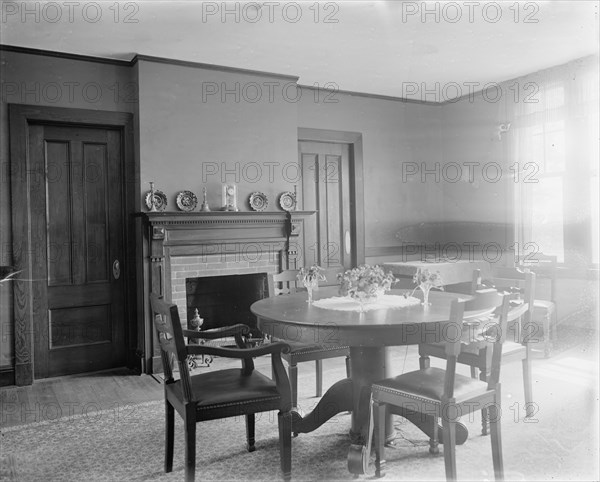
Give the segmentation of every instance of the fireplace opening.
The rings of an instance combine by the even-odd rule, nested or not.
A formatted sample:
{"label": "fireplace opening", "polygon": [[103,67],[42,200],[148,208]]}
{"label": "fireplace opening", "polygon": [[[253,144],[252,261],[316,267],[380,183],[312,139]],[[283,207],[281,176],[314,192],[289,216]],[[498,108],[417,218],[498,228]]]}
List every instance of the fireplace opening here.
{"label": "fireplace opening", "polygon": [[185,280],[186,296],[186,307],[188,328],[193,329],[190,325],[190,321],[193,317],[196,309],[204,321],[201,329],[204,330],[240,324],[249,325],[253,338],[262,336],[257,327],[256,317],[250,312],[250,307],[254,302],[269,296],[268,273],[250,273],[252,274],[229,275],[189,278]]}

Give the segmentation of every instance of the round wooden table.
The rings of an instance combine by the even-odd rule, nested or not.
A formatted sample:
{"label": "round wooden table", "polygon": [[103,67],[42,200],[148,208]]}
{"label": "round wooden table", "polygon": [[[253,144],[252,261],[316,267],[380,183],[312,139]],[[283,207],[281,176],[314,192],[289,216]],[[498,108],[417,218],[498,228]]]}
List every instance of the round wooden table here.
{"label": "round wooden table", "polygon": [[[324,309],[308,303],[306,292],[267,298],[255,302],[250,309],[257,317],[259,329],[265,334],[278,339],[312,344],[319,343],[325,347],[350,346],[351,378],[338,381],[325,393],[313,411],[305,416],[293,411],[292,425],[294,433],[309,433],[340,412],[352,411],[352,421],[351,436],[354,444],[365,444],[369,426],[369,402],[372,383],[396,374],[390,364],[386,347],[439,342],[443,339],[441,322],[448,321],[451,303],[455,298],[470,299],[469,295],[450,293],[432,290],[429,298],[430,306],[415,305],[407,307],[388,309],[379,309],[365,312]],[[393,413],[403,416],[419,427],[430,438],[433,431],[433,419],[419,414],[409,413],[400,408],[395,408]],[[338,296],[338,287],[323,287],[313,292],[313,300]],[[463,444],[468,435],[466,427],[458,423],[456,434],[457,444]],[[389,294],[403,295],[407,290],[392,290]],[[423,296],[418,289],[414,296]],[[393,432],[389,421],[388,431]],[[440,426],[439,437],[441,443],[442,438]],[[477,316],[478,312],[465,315]]]}

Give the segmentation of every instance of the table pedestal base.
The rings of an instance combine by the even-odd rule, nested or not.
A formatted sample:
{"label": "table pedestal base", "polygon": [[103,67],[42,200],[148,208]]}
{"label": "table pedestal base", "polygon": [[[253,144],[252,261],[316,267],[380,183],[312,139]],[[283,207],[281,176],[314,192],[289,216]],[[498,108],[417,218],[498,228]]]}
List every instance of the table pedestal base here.
{"label": "table pedestal base", "polygon": [[[352,423],[351,432],[352,445],[348,456],[349,468],[352,473],[362,473],[371,454],[367,454],[366,446],[368,445],[370,388],[373,383],[383,379],[387,376],[389,364],[386,359],[386,349],[377,347],[351,347],[351,369],[352,379],[346,379],[338,381],[325,393],[312,412],[303,417],[298,412],[292,411],[292,430],[295,434],[312,432],[339,413],[343,412],[352,411]],[[399,407],[390,407],[386,428],[386,435],[389,440],[393,439],[394,431],[392,421],[392,414],[399,415],[407,419],[415,425],[430,438],[433,436],[433,416],[407,411]],[[456,424],[456,445],[464,444],[468,436],[467,427],[460,423]],[[438,424],[438,439],[441,444],[443,428]]]}

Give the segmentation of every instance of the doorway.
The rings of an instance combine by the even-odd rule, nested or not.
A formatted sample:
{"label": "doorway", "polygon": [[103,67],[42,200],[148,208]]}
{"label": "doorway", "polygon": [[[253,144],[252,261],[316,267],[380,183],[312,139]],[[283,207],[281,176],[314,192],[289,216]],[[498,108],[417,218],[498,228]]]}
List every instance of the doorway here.
{"label": "doorway", "polygon": [[299,204],[303,210],[316,211],[316,224],[309,234],[306,245],[304,259],[304,265],[318,264],[324,269],[327,280],[323,285],[337,285],[336,274],[352,267],[364,263],[364,226],[362,164],[362,135],[355,133],[300,128],[299,133],[299,167],[302,177]]}
{"label": "doorway", "polygon": [[11,179],[13,206],[13,253],[16,269],[29,274],[14,284],[15,352],[15,381],[17,385],[31,384],[34,379],[95,371],[122,366],[128,363],[128,343],[132,331],[126,320],[135,319],[129,316],[131,287],[127,275],[130,271],[130,261],[125,248],[128,238],[127,220],[134,201],[127,189],[128,166],[133,163],[131,114],[11,105]]}

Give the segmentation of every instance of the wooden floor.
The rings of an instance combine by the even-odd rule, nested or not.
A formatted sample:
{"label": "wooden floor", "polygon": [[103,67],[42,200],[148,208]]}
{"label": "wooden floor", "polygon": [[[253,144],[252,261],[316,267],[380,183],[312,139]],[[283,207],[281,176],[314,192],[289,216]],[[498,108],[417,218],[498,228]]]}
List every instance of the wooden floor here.
{"label": "wooden floor", "polygon": [[160,381],[149,375],[141,375],[123,368],[108,371],[39,380],[30,386],[20,387],[5,387],[0,389],[0,428],[35,422],[51,421],[64,416],[86,415],[99,410],[124,410],[130,404],[163,399],[163,389]]}
{"label": "wooden floor", "polygon": [[[114,370],[85,374],[68,376],[35,381],[33,385],[22,387],[0,387],[0,428],[35,422],[52,421],[65,416],[86,415],[99,410],[127,410],[127,405],[150,401],[158,401],[163,399],[162,379],[160,375],[143,375],[123,368]],[[577,360],[587,352],[597,353],[598,332],[558,326],[557,352],[570,352]],[[392,361],[398,372],[402,373],[411,366],[419,364],[416,345],[410,347],[394,347]],[[299,386],[307,394],[314,393],[315,374],[313,363],[302,364]],[[344,359],[329,359],[324,367],[325,389],[331,371],[345,372]],[[240,365],[239,360],[218,359],[213,362],[212,369],[234,368]],[[534,351],[534,369],[540,369],[554,358],[544,361],[542,346]],[[259,357],[255,362],[256,369],[266,374],[270,374],[270,357]],[[587,351],[580,347],[590,345]],[[198,372],[207,369],[198,367]],[[337,378],[328,381],[333,383]]]}

